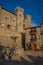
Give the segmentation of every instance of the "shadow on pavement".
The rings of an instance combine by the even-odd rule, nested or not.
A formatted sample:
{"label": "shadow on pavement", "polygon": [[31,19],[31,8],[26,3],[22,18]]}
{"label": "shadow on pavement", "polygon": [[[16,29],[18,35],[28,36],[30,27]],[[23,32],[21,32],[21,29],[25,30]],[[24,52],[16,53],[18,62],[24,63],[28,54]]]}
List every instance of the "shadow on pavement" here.
{"label": "shadow on pavement", "polygon": [[28,54],[28,59],[29,57],[32,61],[33,62],[28,61],[21,57],[21,61],[8,60],[3,59],[3,61],[1,58],[0,63],[0,65],[43,65],[43,58],[38,56],[37,57],[29,55]]}
{"label": "shadow on pavement", "polygon": [[34,64],[35,65],[43,65],[43,57],[38,56],[34,56],[28,55],[28,58],[30,58]]}

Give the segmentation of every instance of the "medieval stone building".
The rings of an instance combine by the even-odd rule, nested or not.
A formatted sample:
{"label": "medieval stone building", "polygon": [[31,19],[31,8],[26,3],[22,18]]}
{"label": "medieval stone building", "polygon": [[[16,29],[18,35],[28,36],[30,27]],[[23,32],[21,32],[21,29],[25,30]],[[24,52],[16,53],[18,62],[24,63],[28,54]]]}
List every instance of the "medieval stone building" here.
{"label": "medieval stone building", "polygon": [[[12,13],[5,9],[1,6],[0,7],[0,41],[2,45],[7,46],[12,46],[10,47],[15,46],[16,46],[16,49],[23,49],[21,48],[27,49],[31,46],[32,46],[33,43],[36,44],[36,47],[39,48],[43,45],[43,23],[41,24],[39,25],[41,26],[37,26],[33,27],[31,25],[31,16],[29,15],[24,16],[23,12],[24,14],[24,9],[20,8],[21,7],[16,7],[15,12],[16,13]],[[31,47],[31,49],[32,49],[32,48]]]}

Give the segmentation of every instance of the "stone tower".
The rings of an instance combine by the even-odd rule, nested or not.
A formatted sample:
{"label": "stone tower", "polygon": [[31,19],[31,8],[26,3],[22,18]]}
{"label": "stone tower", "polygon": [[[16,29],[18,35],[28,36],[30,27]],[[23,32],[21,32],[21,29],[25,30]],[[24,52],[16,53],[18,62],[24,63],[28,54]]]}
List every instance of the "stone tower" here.
{"label": "stone tower", "polygon": [[1,10],[2,6],[0,4],[0,22],[1,20]]}
{"label": "stone tower", "polygon": [[30,33],[31,21],[31,16],[30,15],[26,15],[25,18],[25,47],[27,50],[27,45],[30,44],[30,37],[31,39]]}
{"label": "stone tower", "polygon": [[25,28],[27,28],[31,27],[31,16],[30,15],[26,15],[25,18]]}
{"label": "stone tower", "polygon": [[1,14],[1,10],[2,6],[0,4],[0,12]]}
{"label": "stone tower", "polygon": [[41,24],[41,45],[43,45],[43,21]]}
{"label": "stone tower", "polygon": [[17,19],[16,24],[17,22],[16,27],[17,25],[16,29],[20,32],[22,33],[23,31],[23,24],[24,16],[23,15],[24,9],[23,9],[19,7],[18,6],[15,10],[16,12],[17,17],[16,21]]}

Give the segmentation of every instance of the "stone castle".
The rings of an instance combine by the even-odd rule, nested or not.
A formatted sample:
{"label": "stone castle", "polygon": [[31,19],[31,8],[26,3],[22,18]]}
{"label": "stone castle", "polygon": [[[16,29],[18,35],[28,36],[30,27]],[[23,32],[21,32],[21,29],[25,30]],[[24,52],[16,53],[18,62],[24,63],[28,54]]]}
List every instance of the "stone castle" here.
{"label": "stone castle", "polygon": [[32,45],[35,44],[38,50],[43,44],[43,23],[41,24],[39,25],[41,26],[37,26],[33,27],[31,25],[31,16],[29,15],[24,16],[23,12],[24,14],[24,9],[20,8],[21,7],[16,7],[15,12],[16,13],[12,13],[5,9],[0,5],[0,41],[1,45],[6,46],[11,46],[9,47],[16,46],[15,48],[18,49],[22,49],[20,48],[26,49],[31,48],[32,50]]}

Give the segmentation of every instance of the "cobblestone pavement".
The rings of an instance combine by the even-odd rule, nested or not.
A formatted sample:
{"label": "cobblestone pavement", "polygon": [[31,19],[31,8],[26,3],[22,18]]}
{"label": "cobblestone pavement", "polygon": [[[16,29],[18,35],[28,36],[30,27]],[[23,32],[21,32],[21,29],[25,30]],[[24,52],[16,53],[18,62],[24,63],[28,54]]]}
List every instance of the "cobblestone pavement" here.
{"label": "cobblestone pavement", "polygon": [[43,65],[43,51],[41,52],[29,51],[25,51],[25,52],[24,56],[22,56],[20,61],[8,60],[0,60],[0,65]]}

